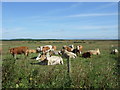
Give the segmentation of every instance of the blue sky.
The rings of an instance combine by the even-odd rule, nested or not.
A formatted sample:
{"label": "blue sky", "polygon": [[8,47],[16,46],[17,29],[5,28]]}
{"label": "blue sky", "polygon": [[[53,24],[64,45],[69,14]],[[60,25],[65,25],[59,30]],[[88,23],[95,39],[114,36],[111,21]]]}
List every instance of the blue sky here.
{"label": "blue sky", "polygon": [[3,39],[11,39],[24,38],[43,39],[118,39],[118,3],[116,2],[3,2],[2,5],[2,26]]}

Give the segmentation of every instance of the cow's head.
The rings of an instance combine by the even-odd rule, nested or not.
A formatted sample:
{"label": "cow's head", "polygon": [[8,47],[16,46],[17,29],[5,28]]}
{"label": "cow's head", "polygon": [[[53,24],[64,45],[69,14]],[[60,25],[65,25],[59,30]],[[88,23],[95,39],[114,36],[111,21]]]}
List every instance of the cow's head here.
{"label": "cow's head", "polygon": [[12,54],[14,50],[12,47],[10,50],[9,48],[9,52]]}
{"label": "cow's head", "polygon": [[41,52],[42,51],[41,48],[43,46],[39,47],[41,46],[37,47],[36,52]]}
{"label": "cow's head", "polygon": [[96,50],[98,55],[100,54],[100,51],[98,47],[97,49],[94,50]]}

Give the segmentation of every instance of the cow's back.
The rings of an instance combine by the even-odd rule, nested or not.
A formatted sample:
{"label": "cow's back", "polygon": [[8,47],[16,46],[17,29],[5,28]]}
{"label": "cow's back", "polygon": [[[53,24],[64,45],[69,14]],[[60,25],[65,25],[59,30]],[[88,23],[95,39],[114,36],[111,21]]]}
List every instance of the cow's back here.
{"label": "cow's back", "polygon": [[12,54],[19,54],[26,53],[26,52],[28,49],[28,47],[24,46],[20,47],[11,48],[10,51]]}

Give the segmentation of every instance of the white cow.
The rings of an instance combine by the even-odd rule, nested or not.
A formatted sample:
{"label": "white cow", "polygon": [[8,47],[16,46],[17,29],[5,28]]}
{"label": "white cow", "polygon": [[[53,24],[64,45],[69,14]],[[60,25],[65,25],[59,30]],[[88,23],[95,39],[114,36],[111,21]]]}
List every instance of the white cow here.
{"label": "white cow", "polygon": [[99,55],[100,53],[100,52],[99,48],[98,48],[94,50],[91,50],[87,51],[94,55]]}
{"label": "white cow", "polygon": [[46,55],[44,55],[44,54],[39,56],[40,57],[36,59],[41,61],[39,62],[43,61],[41,62],[45,61],[46,62],[47,60],[47,65],[52,65],[63,64],[63,59],[59,56],[50,56],[49,53],[50,52],[46,53]]}
{"label": "white cow", "polygon": [[54,65],[59,64],[63,64],[63,59],[59,56],[52,56],[50,57],[46,57],[46,59],[48,62],[47,66],[48,65]]}

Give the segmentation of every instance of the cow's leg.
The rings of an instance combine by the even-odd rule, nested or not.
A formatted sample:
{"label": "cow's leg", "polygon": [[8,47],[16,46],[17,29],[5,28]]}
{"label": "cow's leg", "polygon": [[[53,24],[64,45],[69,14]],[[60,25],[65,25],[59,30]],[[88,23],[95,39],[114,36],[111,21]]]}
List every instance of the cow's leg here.
{"label": "cow's leg", "polygon": [[42,55],[39,53],[36,59],[37,60],[41,59],[39,57]]}
{"label": "cow's leg", "polygon": [[13,55],[16,60],[16,54],[13,54]]}
{"label": "cow's leg", "polygon": [[80,55],[82,53],[80,50]]}
{"label": "cow's leg", "polygon": [[49,60],[47,65],[51,65],[50,61]]}
{"label": "cow's leg", "polygon": [[63,64],[63,60],[61,60],[60,63]]}
{"label": "cow's leg", "polygon": [[25,58],[27,58],[28,54],[27,52],[24,52]]}
{"label": "cow's leg", "polygon": [[28,52],[26,52],[25,55],[28,56]]}

